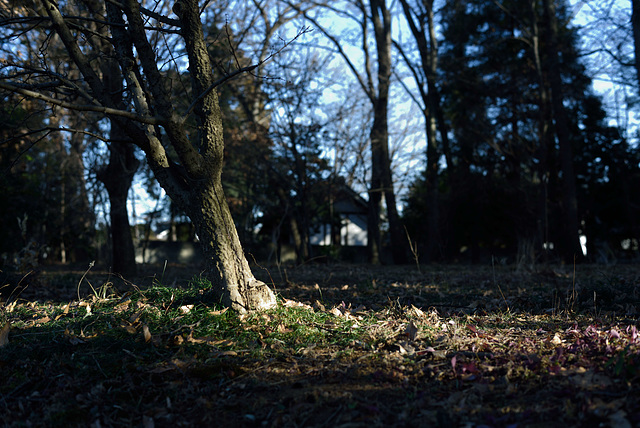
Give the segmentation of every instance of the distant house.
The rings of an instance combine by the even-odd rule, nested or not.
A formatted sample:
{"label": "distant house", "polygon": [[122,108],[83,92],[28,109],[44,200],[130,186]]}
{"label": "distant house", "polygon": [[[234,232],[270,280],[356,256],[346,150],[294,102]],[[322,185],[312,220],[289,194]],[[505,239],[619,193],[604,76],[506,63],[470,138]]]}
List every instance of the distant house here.
{"label": "distant house", "polygon": [[156,223],[154,229],[149,231],[147,238],[140,241],[136,248],[136,262],[157,264],[169,261],[173,263],[192,264],[199,264],[203,262],[200,246],[191,223],[183,221],[175,223],[164,222]]}
{"label": "distant house", "polygon": [[[344,246],[367,247],[367,225],[368,205],[367,201],[349,187],[343,186],[336,194],[333,204],[333,213],[339,219],[340,229],[340,246]],[[311,234],[310,240],[312,245],[323,246],[327,246],[332,244],[330,224],[322,224],[315,227]]]}

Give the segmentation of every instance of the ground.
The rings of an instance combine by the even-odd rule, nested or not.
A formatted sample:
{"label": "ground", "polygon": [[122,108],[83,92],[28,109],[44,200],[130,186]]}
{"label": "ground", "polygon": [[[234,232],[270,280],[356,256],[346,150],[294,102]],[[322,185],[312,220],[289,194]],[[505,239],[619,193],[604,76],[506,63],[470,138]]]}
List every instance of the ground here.
{"label": "ground", "polygon": [[208,282],[195,271],[177,266],[148,267],[139,278],[124,280],[96,270],[44,269],[27,289],[6,287],[0,299],[0,423],[4,426],[157,426],[265,426],[269,427],[450,426],[516,427],[521,426],[599,426],[628,427],[640,425],[640,338],[638,334],[638,310],[640,306],[640,269],[636,266],[540,266],[522,270],[512,266],[382,266],[326,264],[267,268],[255,265],[255,274],[275,288],[281,302],[276,310],[246,315],[235,314],[212,301]]}

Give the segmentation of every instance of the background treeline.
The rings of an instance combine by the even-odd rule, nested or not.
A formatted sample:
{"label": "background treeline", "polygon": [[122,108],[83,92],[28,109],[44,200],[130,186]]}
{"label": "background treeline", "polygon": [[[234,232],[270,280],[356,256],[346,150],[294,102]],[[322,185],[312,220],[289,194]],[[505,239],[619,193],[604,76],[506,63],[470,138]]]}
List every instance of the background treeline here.
{"label": "background treeline", "polygon": [[[594,262],[637,258],[640,210],[640,159],[637,130],[638,65],[634,39],[638,17],[630,3],[605,0],[574,4],[563,0],[402,0],[390,3],[381,0],[315,1],[215,1],[203,10],[209,49],[217,60],[215,75],[227,81],[219,87],[226,137],[224,181],[226,195],[245,250],[276,258],[278,243],[292,243],[299,262],[319,256],[310,239],[319,224],[331,224],[332,248],[341,246],[333,201],[347,189],[353,189],[369,200],[369,258],[373,261],[408,262],[416,254],[422,262],[506,260],[521,263],[583,259],[580,237],[586,237],[587,258]],[[26,270],[43,262],[85,262],[98,258],[123,273],[134,272],[133,246],[150,235],[152,225],[167,223],[171,240],[193,238],[185,218],[162,192],[139,153],[111,123],[95,112],[45,106],[36,100],[2,90],[0,113],[0,263]],[[0,18],[1,81],[29,72],[30,61],[37,62],[41,46],[60,46],[50,74],[75,79],[63,44],[43,29],[39,38],[21,36],[29,21],[14,18],[21,11],[38,10],[38,3],[22,0],[3,5]],[[164,56],[174,98],[180,100],[189,88],[183,49],[167,31],[155,46]],[[63,2],[70,15],[92,16],[91,1]],[[170,16],[170,3],[145,1],[146,8]],[[606,93],[594,91],[593,79],[608,84]],[[113,89],[128,97],[122,82],[113,81]],[[144,209],[130,202],[145,199]]]}

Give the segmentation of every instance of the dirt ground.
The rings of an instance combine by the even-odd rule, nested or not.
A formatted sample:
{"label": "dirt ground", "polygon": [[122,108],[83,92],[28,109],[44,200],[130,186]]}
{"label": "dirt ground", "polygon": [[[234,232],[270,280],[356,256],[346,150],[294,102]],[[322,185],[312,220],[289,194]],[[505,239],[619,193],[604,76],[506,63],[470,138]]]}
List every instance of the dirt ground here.
{"label": "dirt ground", "polygon": [[[110,315],[91,321],[88,313],[81,319],[70,316],[89,297],[100,285],[109,284],[116,297],[159,284],[178,290],[197,274],[199,269],[174,265],[145,267],[134,280],[123,280],[96,269],[86,272],[86,268],[44,270],[11,306],[5,298],[5,316],[13,327],[0,353],[0,419],[3,426],[260,426],[277,427],[444,426],[510,427],[597,426],[625,427],[640,426],[640,339],[637,328],[640,305],[640,267],[633,265],[611,266],[543,266],[524,271],[511,266],[388,266],[319,264],[301,266],[255,267],[256,276],[273,286],[285,308],[293,308],[293,321],[280,314],[265,314],[259,323],[240,317],[237,325],[256,334],[250,342],[218,337],[214,339],[175,334],[176,326],[161,332],[142,333],[146,324],[130,325],[134,333],[129,341],[109,334],[104,326],[121,322],[112,304]],[[292,334],[297,325],[306,323],[332,339],[315,342]],[[172,293],[170,303],[157,304],[159,312],[177,308]],[[200,321],[185,320],[176,329],[191,328]]]}

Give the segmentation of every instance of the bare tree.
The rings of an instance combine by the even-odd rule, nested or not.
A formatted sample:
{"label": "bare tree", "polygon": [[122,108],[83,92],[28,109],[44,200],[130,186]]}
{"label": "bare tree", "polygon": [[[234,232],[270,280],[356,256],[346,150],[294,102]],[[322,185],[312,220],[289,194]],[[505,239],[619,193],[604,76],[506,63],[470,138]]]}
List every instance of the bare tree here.
{"label": "bare tree", "polygon": [[[389,147],[388,113],[392,71],[391,38],[392,14],[385,0],[353,0],[345,3],[355,9],[355,13],[347,11],[332,3],[323,3],[321,6],[343,18],[354,20],[359,25],[363,68],[359,67],[352,59],[345,48],[345,43],[323,25],[320,21],[304,10],[304,16],[326,36],[346,63],[371,103],[373,111],[373,122],[370,130],[371,160],[371,181],[369,189],[368,244],[370,262],[380,263],[381,237],[380,221],[383,195],[386,204],[393,261],[400,264],[407,260],[408,244],[398,213],[392,175]],[[375,47],[375,56],[370,51],[371,40],[369,32],[372,27]]]}
{"label": "bare tree", "polygon": [[[70,61],[79,72],[83,80],[70,80],[67,76],[54,73],[45,67],[26,74],[19,60],[0,77],[0,89],[37,99],[52,105],[76,110],[100,112],[127,135],[127,144],[135,144],[144,152],[147,161],[157,180],[171,198],[192,219],[207,261],[206,273],[223,303],[241,312],[272,307],[276,298],[266,284],[255,279],[246,260],[226,201],[221,183],[224,144],[222,123],[216,88],[233,76],[227,75],[214,80],[212,60],[208,54],[201,18],[201,7],[196,0],[178,0],[172,9],[177,19],[160,12],[147,9],[135,0],[126,0],[120,3],[88,0],[82,4],[101,15],[70,15],[56,0],[39,0],[26,13],[4,21],[3,26],[20,25],[25,34],[35,28],[44,29],[64,44]],[[177,110],[169,93],[172,83],[168,69],[171,62],[160,61],[160,47],[166,35],[178,35],[186,53],[191,84],[188,93],[192,101],[186,112]],[[103,63],[116,61],[122,77],[124,91],[113,94]],[[90,24],[95,22],[109,30],[109,39],[91,30]],[[41,64],[48,64],[47,45],[41,45]],[[256,65],[234,71],[235,74],[254,69]],[[186,119],[194,116],[195,126],[189,126]],[[74,101],[70,95],[84,99],[84,104]],[[104,49],[103,43],[107,43],[110,49]]]}
{"label": "bare tree", "polygon": [[[437,84],[438,52],[438,42],[436,36],[436,28],[433,0],[427,0],[412,2],[405,0],[400,0],[403,12],[412,34],[419,57],[419,61],[412,61],[401,44],[395,44],[410,70],[416,84],[420,99],[413,99],[420,107],[424,116],[427,139],[426,162],[426,177],[427,207],[426,219],[427,225],[426,257],[427,261],[434,257],[438,239],[439,210],[438,205],[438,175],[440,154],[444,152],[448,168],[453,168],[449,146],[447,128],[443,116]],[[438,129],[442,143],[442,149],[438,144],[437,135]]]}

